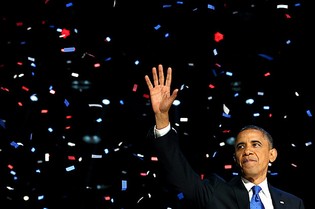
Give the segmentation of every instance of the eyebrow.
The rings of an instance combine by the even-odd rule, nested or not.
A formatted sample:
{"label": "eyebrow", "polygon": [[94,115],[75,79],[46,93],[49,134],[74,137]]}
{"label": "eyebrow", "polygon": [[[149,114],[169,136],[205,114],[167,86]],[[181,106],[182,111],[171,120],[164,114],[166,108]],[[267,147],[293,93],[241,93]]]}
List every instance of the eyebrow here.
{"label": "eyebrow", "polygon": [[[263,143],[259,140],[251,140],[250,143],[258,143],[262,144]],[[235,145],[236,146],[240,146],[238,145],[247,144],[245,142],[240,142]]]}

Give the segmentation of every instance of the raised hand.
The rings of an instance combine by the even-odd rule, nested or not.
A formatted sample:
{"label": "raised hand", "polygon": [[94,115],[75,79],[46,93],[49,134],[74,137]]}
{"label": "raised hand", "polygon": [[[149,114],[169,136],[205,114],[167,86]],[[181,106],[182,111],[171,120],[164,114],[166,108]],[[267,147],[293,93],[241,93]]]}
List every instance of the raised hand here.
{"label": "raised hand", "polygon": [[153,85],[148,75],[145,75],[145,80],[147,84],[148,88],[150,92],[150,96],[152,108],[155,114],[156,126],[158,129],[163,128],[167,126],[169,122],[169,110],[172,104],[177,96],[178,92],[178,89],[174,89],[171,95],[171,91],[172,73],[172,68],[168,67],[167,71],[166,80],[164,76],[163,66],[161,65],[162,64],[158,65],[158,73],[156,67],[152,67]]}

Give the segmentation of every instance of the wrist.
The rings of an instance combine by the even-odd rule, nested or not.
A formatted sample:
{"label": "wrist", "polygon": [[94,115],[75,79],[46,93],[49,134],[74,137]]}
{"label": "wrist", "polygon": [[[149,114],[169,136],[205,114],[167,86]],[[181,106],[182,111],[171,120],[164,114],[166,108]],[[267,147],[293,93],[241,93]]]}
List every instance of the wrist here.
{"label": "wrist", "polygon": [[168,126],[170,122],[169,123],[169,118],[168,114],[157,114],[159,115],[155,115],[156,127],[156,129],[162,129]]}

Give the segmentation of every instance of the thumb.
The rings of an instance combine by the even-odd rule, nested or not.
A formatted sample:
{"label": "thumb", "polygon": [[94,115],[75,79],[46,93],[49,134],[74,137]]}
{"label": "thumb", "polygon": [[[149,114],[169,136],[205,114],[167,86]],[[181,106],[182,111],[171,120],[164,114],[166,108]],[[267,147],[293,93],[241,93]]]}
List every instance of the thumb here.
{"label": "thumb", "polygon": [[177,96],[179,91],[179,89],[174,89],[171,96],[171,97],[174,101]]}

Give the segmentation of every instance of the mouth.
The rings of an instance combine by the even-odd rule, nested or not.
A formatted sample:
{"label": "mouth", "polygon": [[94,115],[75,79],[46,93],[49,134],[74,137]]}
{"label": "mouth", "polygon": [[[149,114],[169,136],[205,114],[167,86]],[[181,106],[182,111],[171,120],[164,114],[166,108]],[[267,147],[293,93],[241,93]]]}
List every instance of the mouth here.
{"label": "mouth", "polygon": [[252,162],[257,162],[257,160],[255,159],[244,158],[242,161],[243,165],[244,164]]}

